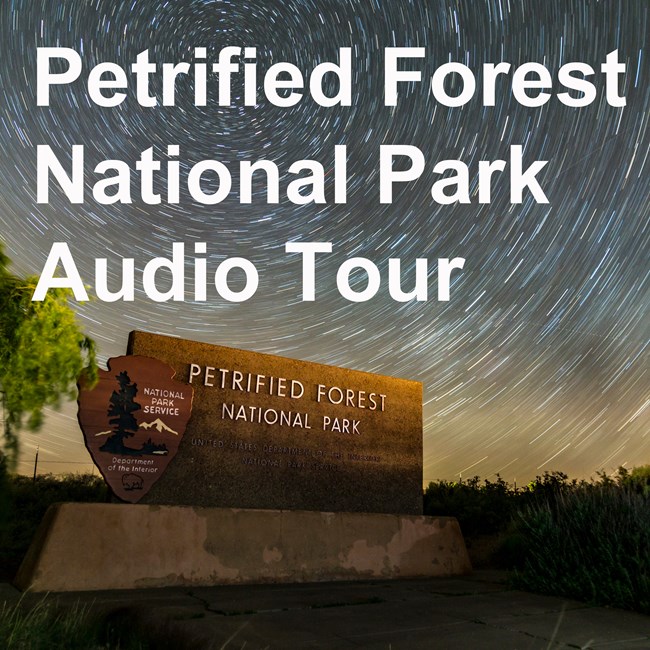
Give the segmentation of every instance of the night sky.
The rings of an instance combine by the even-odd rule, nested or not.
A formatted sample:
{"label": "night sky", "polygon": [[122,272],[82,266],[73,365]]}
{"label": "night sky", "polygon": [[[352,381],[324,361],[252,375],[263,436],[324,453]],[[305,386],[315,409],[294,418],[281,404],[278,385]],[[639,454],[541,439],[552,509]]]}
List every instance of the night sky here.
{"label": "night sky", "polygon": [[[136,258],[136,301],[94,302],[77,307],[81,326],[97,341],[102,360],[125,353],[128,331],[139,329],[417,380],[424,384],[424,480],[479,475],[523,482],[549,469],[579,477],[650,462],[649,291],[650,6],[646,0],[485,0],[316,2],[307,0],[185,1],[4,0],[1,5],[0,233],[17,274],[40,274],[53,241],[67,242],[84,281],[93,285],[95,257],[108,257],[112,289],[119,287],[121,257]],[[258,75],[280,60],[296,64],[306,75],[321,61],[338,61],[338,48],[352,47],[352,106],[320,107],[307,93],[295,107],[271,106],[260,89],[258,106],[243,106],[241,79],[233,76],[233,107],[219,107],[213,77],[206,106],[194,106],[191,80],[179,83],[176,107],[140,107],[130,73],[126,99],[119,107],[101,108],[90,102],[85,81],[92,65],[111,60],[127,70],[145,48],[154,62],[194,62],[194,47],[206,47],[208,63],[227,45],[257,48]],[[133,172],[133,204],[100,205],[92,198],[93,166],[108,158],[134,163],[149,146],[165,162],[167,145],[179,144],[182,178],[201,159],[219,159],[233,172],[233,190],[225,202],[202,206],[182,190],[180,204],[146,205],[140,197],[137,173]],[[171,242],[184,242],[191,257],[195,242],[206,242],[210,270],[227,257],[246,257],[257,266],[261,282],[253,299],[229,304],[212,289],[206,302],[193,302],[189,282],[186,302],[153,303],[142,292],[141,269],[153,256],[171,256]],[[482,105],[482,64],[541,62],[556,80],[559,66],[579,60],[595,69],[596,100],[584,108],[567,107],[556,98],[564,89],[555,82],[547,104],[525,108],[512,96],[509,74],[497,85],[496,106]],[[281,189],[279,204],[267,204],[263,184],[256,185],[251,205],[239,202],[237,172],[240,160],[270,159],[281,169],[281,188],[295,178],[287,168],[304,157],[320,161],[327,171],[326,204],[294,205]],[[51,415],[39,436],[24,436],[22,471],[28,471],[39,443],[41,471],[90,470],[90,464],[75,417],[76,405]],[[36,203],[36,146],[49,143],[67,168],[72,144],[85,144],[88,173],[85,203],[74,206],[53,181],[48,205]],[[508,159],[511,145],[523,145],[524,168],[536,160],[549,161],[537,177],[550,202],[538,204],[526,190],[521,204],[511,203],[508,173],[494,182],[490,204],[479,204],[476,173],[479,160]],[[36,106],[36,53],[44,46],[72,47],[83,57],[83,72],[77,83],[52,89],[50,107]],[[417,145],[427,164],[420,180],[399,186],[390,205],[379,202],[379,153],[381,144]],[[428,78],[449,60],[465,64],[477,75],[476,95],[465,106],[446,108],[430,95]],[[336,289],[336,270],[345,260],[359,256],[373,260],[383,274],[379,294],[363,304],[346,301]],[[470,204],[438,205],[430,195],[434,164],[445,159],[460,159],[470,168]],[[402,84],[397,107],[384,106],[384,47],[425,47],[426,58],[403,63],[402,68],[422,71],[422,83]],[[387,292],[388,258],[402,259],[405,291],[412,287],[416,257],[429,259],[429,300],[398,303]],[[318,258],[315,302],[302,302],[300,257],[283,251],[286,241],[330,241],[334,252]],[[614,49],[627,68],[617,88],[627,106],[609,106],[600,66]],[[348,191],[346,204],[334,204],[332,180],[334,145],[348,145]],[[465,270],[453,274],[450,302],[436,301],[436,259],[465,257]],[[450,94],[461,92],[459,83],[447,86]],[[151,89],[160,96],[159,76]],[[353,287],[365,286],[360,274]]]}

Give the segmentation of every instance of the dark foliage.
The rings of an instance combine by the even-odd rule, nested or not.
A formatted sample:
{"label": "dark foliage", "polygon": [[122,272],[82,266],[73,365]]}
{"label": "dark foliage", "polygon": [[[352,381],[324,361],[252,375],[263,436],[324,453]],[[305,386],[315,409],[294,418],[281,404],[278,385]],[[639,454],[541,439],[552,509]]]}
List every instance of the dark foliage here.
{"label": "dark foliage", "polygon": [[526,507],[518,515],[514,528],[523,541],[526,552],[523,569],[515,573],[514,582],[516,586],[538,592],[564,596],[591,603],[607,605],[634,610],[650,614],[650,498],[624,484],[601,482],[597,484],[583,485],[552,500]]}
{"label": "dark foliage", "polygon": [[[492,534],[502,532],[509,529],[516,514],[526,507],[540,504],[553,503],[562,496],[591,485],[635,486],[634,489],[642,489],[641,485],[646,478],[639,472],[644,468],[637,468],[630,473],[622,467],[614,479],[600,473],[597,482],[573,479],[569,480],[565,473],[557,471],[545,473],[523,487],[511,486],[498,475],[494,481],[487,479],[482,480],[477,476],[461,482],[438,481],[430,483],[424,493],[424,514],[432,516],[453,516],[457,518],[465,536],[470,537],[481,534]],[[650,475],[647,480],[650,487]]]}
{"label": "dark foliage", "polygon": [[37,476],[35,481],[28,477],[3,473],[0,466],[0,579],[12,579],[47,509],[51,504],[59,502],[105,502],[108,498],[108,488],[101,477],[89,474],[57,476],[49,475]]}
{"label": "dark foliage", "polygon": [[495,533],[505,529],[511,520],[518,503],[518,493],[499,477],[493,483],[487,479],[481,483],[480,477],[476,476],[466,481],[457,483],[445,481],[431,482],[424,492],[424,514],[434,516],[453,516],[457,518],[465,536]]}
{"label": "dark foliage", "polygon": [[483,535],[498,535],[502,540],[493,557],[494,564],[515,568],[514,583],[518,588],[650,613],[650,465],[629,470],[622,468],[612,477],[600,472],[596,480],[571,480],[562,472],[545,473],[523,488],[511,487],[499,477],[493,482],[476,477],[460,483],[441,481],[429,484],[424,494],[424,512],[428,515],[445,515],[457,517],[469,546]]}
{"label": "dark foliage", "polygon": [[146,641],[144,635],[132,626],[125,629],[117,627],[109,617],[93,614],[89,606],[78,603],[65,607],[58,604],[56,600],[46,595],[43,599],[30,606],[22,600],[13,606],[0,607],[0,647],[10,650],[139,650],[156,647]]}

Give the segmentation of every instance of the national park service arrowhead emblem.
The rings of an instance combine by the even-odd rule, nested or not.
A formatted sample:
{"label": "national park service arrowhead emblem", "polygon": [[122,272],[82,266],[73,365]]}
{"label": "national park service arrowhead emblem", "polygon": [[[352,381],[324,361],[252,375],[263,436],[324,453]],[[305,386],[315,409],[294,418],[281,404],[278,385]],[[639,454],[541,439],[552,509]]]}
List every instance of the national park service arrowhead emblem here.
{"label": "national park service arrowhead emblem", "polygon": [[160,360],[141,356],[123,356],[108,359],[108,371],[100,370],[98,383],[89,391],[80,386],[78,419],[84,435],[86,446],[104,478],[116,496],[125,501],[134,503],[140,500],[160,477],[176,454],[191,413],[193,390],[188,384],[173,380],[175,370]]}

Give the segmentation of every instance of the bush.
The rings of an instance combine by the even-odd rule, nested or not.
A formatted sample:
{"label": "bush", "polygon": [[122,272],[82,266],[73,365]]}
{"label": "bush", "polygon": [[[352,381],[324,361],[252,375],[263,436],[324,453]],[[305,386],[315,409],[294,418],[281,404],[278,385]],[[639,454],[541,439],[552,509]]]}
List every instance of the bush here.
{"label": "bush", "polygon": [[613,481],[601,476],[600,483],[580,484],[574,490],[555,494],[552,499],[527,505],[517,516],[516,529],[526,548],[524,568],[514,576],[514,586],[548,594],[559,595],[592,603],[631,609],[650,614],[650,498],[622,480]]}
{"label": "bush", "polygon": [[600,472],[596,480],[571,480],[563,472],[547,472],[522,488],[511,487],[499,477],[493,482],[475,477],[465,482],[431,482],[424,493],[424,513],[433,516],[447,515],[458,517],[473,562],[477,564],[520,569],[514,573],[513,584],[519,588],[650,613],[650,465],[629,470],[621,467],[613,477]]}
{"label": "bush", "polygon": [[470,537],[495,534],[508,530],[517,512],[529,504],[552,502],[561,495],[568,493],[582,485],[588,485],[586,481],[569,480],[567,474],[556,472],[546,472],[522,488],[511,486],[498,475],[495,481],[486,480],[482,481],[476,476],[464,482],[451,482],[443,480],[429,483],[424,493],[423,511],[425,515],[436,516],[453,516],[457,518],[465,536]]}
{"label": "bush", "polygon": [[619,468],[617,479],[618,484],[635,492],[642,494],[647,497],[650,497],[650,465],[643,465],[645,466],[636,467],[629,471],[624,468]]}
{"label": "bush", "polygon": [[517,506],[519,493],[498,476],[496,481],[492,482],[487,479],[482,483],[477,476],[464,482],[432,481],[425,490],[423,511],[425,515],[436,516],[453,516],[457,518],[465,536],[472,537],[481,534],[492,534],[505,530],[510,522]]}
{"label": "bush", "polygon": [[29,477],[5,474],[0,489],[0,579],[11,579],[17,570],[48,507],[55,502],[102,502],[108,499],[108,489],[102,478],[91,474],[58,476],[48,475],[37,476],[35,481]]}

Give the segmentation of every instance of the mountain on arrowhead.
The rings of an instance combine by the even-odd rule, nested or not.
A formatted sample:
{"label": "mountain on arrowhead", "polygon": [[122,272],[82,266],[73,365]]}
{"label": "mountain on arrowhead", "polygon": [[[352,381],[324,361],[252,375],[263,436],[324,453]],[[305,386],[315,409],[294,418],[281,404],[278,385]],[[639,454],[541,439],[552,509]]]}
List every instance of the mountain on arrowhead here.
{"label": "mountain on arrowhead", "polygon": [[173,430],[165,424],[162,420],[159,418],[151,422],[147,423],[144,422],[140,424],[139,428],[147,430],[154,428],[159,432],[163,432],[163,431],[174,434],[174,435],[178,435],[178,432]]}

